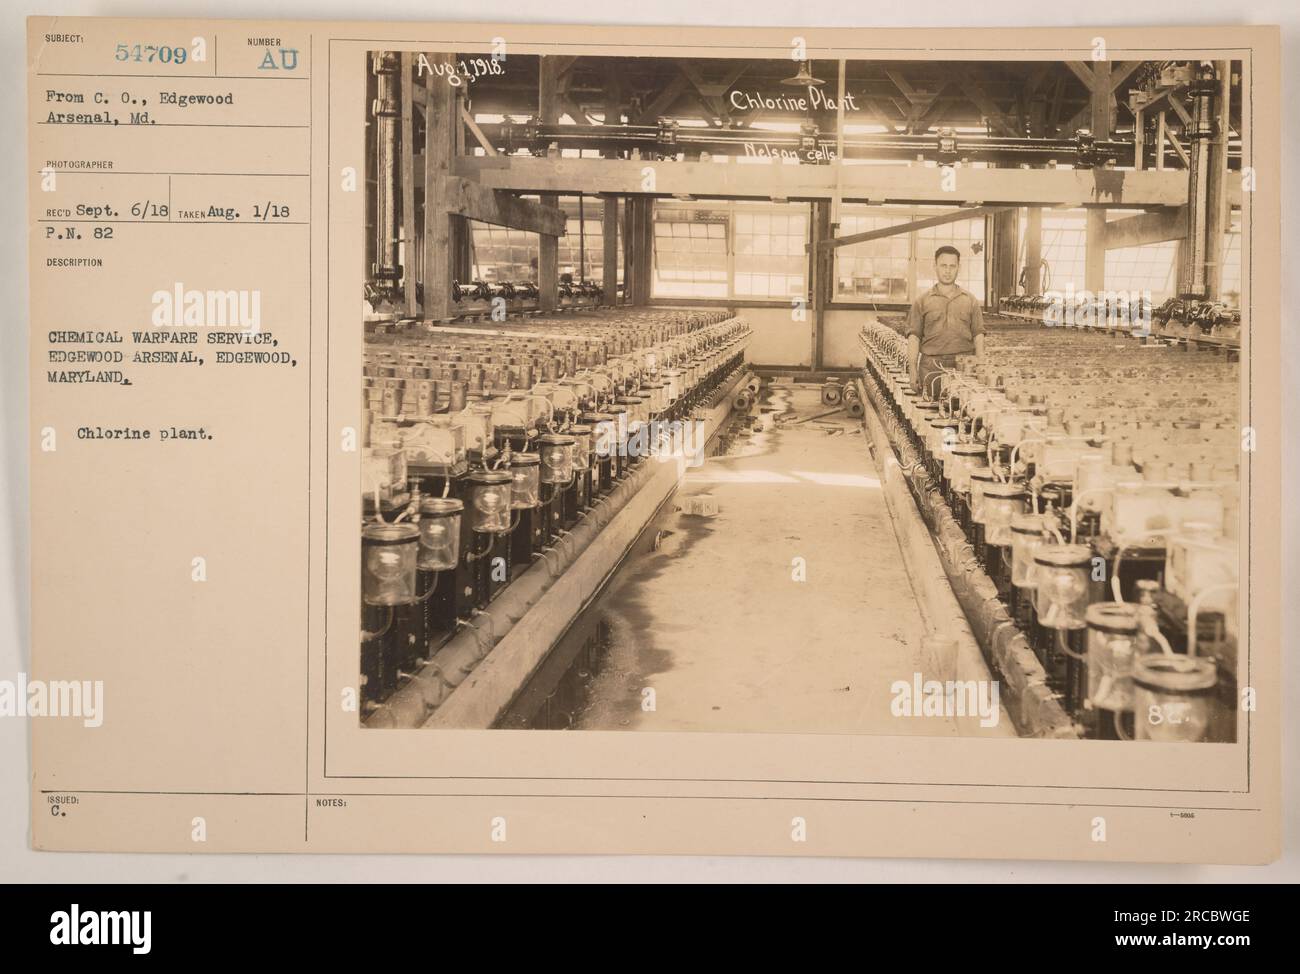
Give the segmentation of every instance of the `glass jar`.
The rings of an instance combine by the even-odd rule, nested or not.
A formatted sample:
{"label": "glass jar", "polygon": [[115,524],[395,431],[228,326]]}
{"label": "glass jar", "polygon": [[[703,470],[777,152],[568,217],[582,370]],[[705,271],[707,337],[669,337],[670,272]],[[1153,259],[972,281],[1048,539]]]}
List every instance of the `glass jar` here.
{"label": "glass jar", "polygon": [[479,470],[469,474],[470,504],[470,528],[477,533],[506,533],[510,530],[511,510],[511,492],[512,474],[501,470]]}
{"label": "glass jar", "polygon": [[1082,629],[1086,626],[1085,614],[1089,599],[1091,549],[1084,545],[1044,545],[1034,556],[1037,581],[1035,607],[1039,623],[1048,628],[1062,630]]}
{"label": "glass jar", "polygon": [[1138,643],[1139,616],[1137,604],[1120,602],[1097,602],[1086,609],[1087,646],[1088,698],[1096,709],[1112,711],[1129,711],[1133,709],[1134,692],[1132,678]]}
{"label": "glass jar", "polygon": [[630,426],[648,421],[646,401],[638,396],[623,396],[615,398],[616,404],[623,407],[627,411],[628,417],[628,425]]}
{"label": "glass jar", "polygon": [[362,559],[363,571],[362,589],[363,599],[369,605],[398,606],[416,602],[416,570],[419,529],[413,524],[390,524],[368,523],[363,527],[362,538],[363,555]]}
{"label": "glass jar", "polygon": [[1160,652],[1138,657],[1134,666],[1135,739],[1171,743],[1202,741],[1209,723],[1212,697],[1217,680],[1216,666],[1212,659]]}
{"label": "glass jar", "polygon": [[429,497],[422,500],[418,525],[420,541],[417,563],[420,569],[428,571],[445,571],[455,569],[459,562],[459,554],[463,505],[460,500],[452,498]]}
{"label": "glass jar", "polygon": [[568,485],[574,477],[573,457],[576,444],[574,438],[566,434],[548,433],[537,438],[538,450],[541,460],[541,480],[545,483],[557,485]]}
{"label": "glass jar", "polygon": [[659,373],[667,383],[667,401],[671,403],[676,401],[682,394],[684,381],[687,373],[679,368],[666,368]]}
{"label": "glass jar", "polygon": [[1027,494],[1021,484],[997,482],[985,485],[983,489],[982,512],[986,544],[1009,547],[1012,543],[1012,520],[1026,511]]}
{"label": "glass jar", "polygon": [[566,432],[574,439],[573,462],[574,470],[578,473],[584,472],[590,468],[592,461],[592,441],[593,431],[590,426],[579,424],[571,425]]}
{"label": "glass jar", "polygon": [[580,415],[581,423],[591,430],[590,448],[593,455],[601,459],[609,456],[615,451],[618,440],[617,431],[617,416],[610,412],[587,412]]}
{"label": "glass jar", "polygon": [[538,454],[521,452],[511,454],[510,465],[511,482],[510,505],[512,510],[534,509],[540,505],[540,458]]}
{"label": "glass jar", "polygon": [[642,399],[646,413],[646,419],[658,412],[659,408],[657,390],[653,383],[646,379],[640,386],[635,395]]}
{"label": "glass jar", "polygon": [[955,420],[936,418],[930,421],[930,430],[926,438],[927,448],[931,455],[938,458],[944,457],[949,450],[950,446],[955,444],[957,440],[957,429]]}
{"label": "glass jar", "polygon": [[1046,542],[1047,534],[1045,521],[1043,516],[1030,513],[1013,517],[1010,526],[1012,553],[1012,584],[1021,588],[1032,588],[1036,586],[1036,575],[1034,557],[1037,552]]}
{"label": "glass jar", "polygon": [[973,470],[969,476],[970,504],[970,513],[971,521],[976,524],[983,524],[985,520],[985,514],[984,495],[986,488],[994,487],[1000,482],[995,474],[987,467]]}
{"label": "glass jar", "polygon": [[968,443],[959,443],[952,446],[951,450],[945,455],[945,466],[944,475],[950,482],[951,489],[956,492],[963,493],[970,491],[970,475],[972,471],[987,468],[984,445]]}

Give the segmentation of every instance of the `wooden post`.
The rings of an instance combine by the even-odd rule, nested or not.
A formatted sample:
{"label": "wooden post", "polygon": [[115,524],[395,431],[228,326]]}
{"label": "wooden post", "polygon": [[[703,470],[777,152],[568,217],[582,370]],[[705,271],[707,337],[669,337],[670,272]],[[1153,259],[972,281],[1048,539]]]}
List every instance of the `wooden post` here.
{"label": "wooden post", "polygon": [[1015,293],[1017,276],[1017,259],[1019,247],[1019,212],[1016,208],[994,213],[991,220],[993,235],[993,245],[991,249],[994,261],[994,286],[988,297],[990,306],[996,309],[1000,307],[1001,299]]}
{"label": "wooden post", "polygon": [[1217,301],[1221,294],[1225,234],[1229,219],[1226,192],[1231,85],[1231,63],[1227,61],[1215,61],[1215,68],[1219,83],[1215,101],[1214,120],[1215,131],[1212,136],[1208,155],[1207,192],[1207,239],[1206,300]]}
{"label": "wooden post", "polygon": [[635,268],[634,304],[641,306],[647,305],[651,299],[653,283],[653,243],[652,198],[647,196],[633,197],[636,233],[633,259]]}
{"label": "wooden post", "polygon": [[[1084,288],[1095,293],[1103,290],[1105,285],[1105,233],[1107,214],[1105,208],[1087,209],[1085,253],[1085,275]],[[1100,141],[1110,139],[1113,94],[1110,81],[1111,65],[1109,61],[1095,61],[1093,65],[1093,77],[1091,99],[1091,132],[1095,140]]]}
{"label": "wooden post", "polygon": [[1025,265],[1026,294],[1032,296],[1041,294],[1042,226],[1043,211],[1041,207],[1029,207],[1027,213],[1026,232]]}
{"label": "wooden post", "polygon": [[[558,237],[544,234],[539,237],[539,263],[538,270],[539,308],[544,311],[554,310],[558,304]],[[546,126],[558,122],[558,80],[557,63],[554,56],[541,55],[539,59],[539,88],[538,121]],[[542,193],[539,200],[543,206],[557,207],[559,198],[556,193]]]}
{"label": "wooden post", "polygon": [[1144,139],[1145,113],[1140,107],[1135,113],[1134,142],[1134,169],[1139,172],[1144,170],[1144,158],[1145,148]]}
{"label": "wooden post", "polygon": [[[606,303],[612,305],[622,303],[617,291],[618,281],[618,198],[611,194],[603,197],[603,218],[602,222],[603,244],[603,258],[602,281]],[[607,81],[604,125],[615,126],[621,123],[621,81],[615,73],[611,73],[606,80]],[[607,149],[604,154],[607,159],[617,157],[617,150]]]}
{"label": "wooden post", "polygon": [[635,259],[635,243],[637,239],[634,197],[628,196],[623,197],[623,255],[624,281],[623,304],[635,304],[633,289],[637,286],[638,270]]}
{"label": "wooden post", "polygon": [[[426,318],[445,318],[451,316],[452,257],[450,243],[450,224],[445,197],[445,187],[451,164],[457,115],[456,88],[448,84],[444,77],[430,70],[426,75],[424,176],[425,190],[423,251],[423,313]],[[451,55],[438,55],[430,58],[430,62],[451,64]]]}
{"label": "wooden post", "polygon": [[418,276],[417,223],[416,219],[413,130],[413,112],[414,54],[404,51],[400,56],[399,94],[400,102],[400,153],[402,236],[402,278],[404,287],[405,313],[410,316],[418,316],[420,312],[417,287]]}
{"label": "wooden post", "polygon": [[835,249],[819,245],[832,236],[832,216],[834,201],[817,200],[812,203],[809,273],[809,290],[812,306],[810,338],[810,372],[819,372],[824,366],[824,352],[825,312],[833,294],[833,269],[835,257]]}

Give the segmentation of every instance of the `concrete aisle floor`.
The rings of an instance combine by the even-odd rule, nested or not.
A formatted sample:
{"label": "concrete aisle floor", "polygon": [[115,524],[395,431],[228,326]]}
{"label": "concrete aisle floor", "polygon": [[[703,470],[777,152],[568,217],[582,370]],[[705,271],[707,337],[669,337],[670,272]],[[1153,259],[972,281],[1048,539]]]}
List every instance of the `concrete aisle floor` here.
{"label": "concrete aisle floor", "polygon": [[[924,626],[880,486],[858,423],[842,413],[795,427],[780,428],[774,417],[791,408],[803,418],[824,411],[817,386],[774,386],[765,394],[757,432],[741,431],[720,455],[693,469],[652,527],[659,537],[657,549],[630,558],[595,607],[610,634],[607,653],[589,688],[588,704],[574,725],[586,729],[687,730],[952,736],[959,732],[956,721],[942,717],[898,717],[891,714],[892,683],[926,671],[919,656]],[[694,496],[712,494],[719,512],[711,517],[684,513]],[[645,687],[655,690],[655,710],[641,708]],[[794,581],[798,558],[804,560],[806,581]]]}

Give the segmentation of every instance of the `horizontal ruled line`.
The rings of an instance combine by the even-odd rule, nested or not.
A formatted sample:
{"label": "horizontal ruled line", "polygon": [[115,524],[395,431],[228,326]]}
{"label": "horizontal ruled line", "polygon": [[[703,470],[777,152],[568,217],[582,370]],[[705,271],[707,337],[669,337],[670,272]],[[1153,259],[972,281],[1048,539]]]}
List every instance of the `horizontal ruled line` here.
{"label": "horizontal ruled line", "polygon": [[77,126],[132,129],[146,129],[168,127],[261,128],[270,129],[308,129],[309,125],[285,125],[238,123],[179,123],[151,122],[147,124],[128,123],[124,125],[119,123],[97,122],[56,122],[40,121],[35,124],[46,126],[63,126],[68,127]]}
{"label": "horizontal ruled line", "polygon": [[58,72],[36,72],[39,77],[78,77],[101,78],[156,78],[183,81],[211,80],[292,81],[309,81],[311,76],[292,75],[279,75],[249,76],[174,74],[133,74]]}
{"label": "horizontal ruled line", "polygon": [[[241,177],[264,178],[308,178],[310,174],[304,173],[213,172],[132,171],[83,169],[55,169],[51,168],[58,176],[78,174],[100,175],[167,176]],[[42,176],[46,175],[46,169],[39,170],[34,174]]]}
{"label": "horizontal ruled line", "polygon": [[181,220],[159,219],[109,220],[79,219],[39,218],[35,222],[61,225],[68,224],[122,224],[145,225],[248,225],[271,226],[309,226],[307,221],[268,220]]}

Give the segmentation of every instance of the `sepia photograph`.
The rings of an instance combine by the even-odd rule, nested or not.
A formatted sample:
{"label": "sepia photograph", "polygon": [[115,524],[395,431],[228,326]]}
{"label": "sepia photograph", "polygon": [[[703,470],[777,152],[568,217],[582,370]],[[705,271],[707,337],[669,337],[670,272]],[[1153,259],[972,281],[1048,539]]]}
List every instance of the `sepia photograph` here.
{"label": "sepia photograph", "polygon": [[1241,417],[1249,312],[1243,301],[1243,198],[1254,175],[1242,152],[1251,93],[1241,60],[1127,60],[1096,49],[1089,60],[815,58],[796,36],[787,57],[515,53],[498,37],[487,51],[373,49],[365,53],[364,290],[355,327],[362,354],[358,719],[365,729],[673,731],[1234,744],[1246,731],[1238,622],[1245,603],[1242,494],[1254,433]]}

